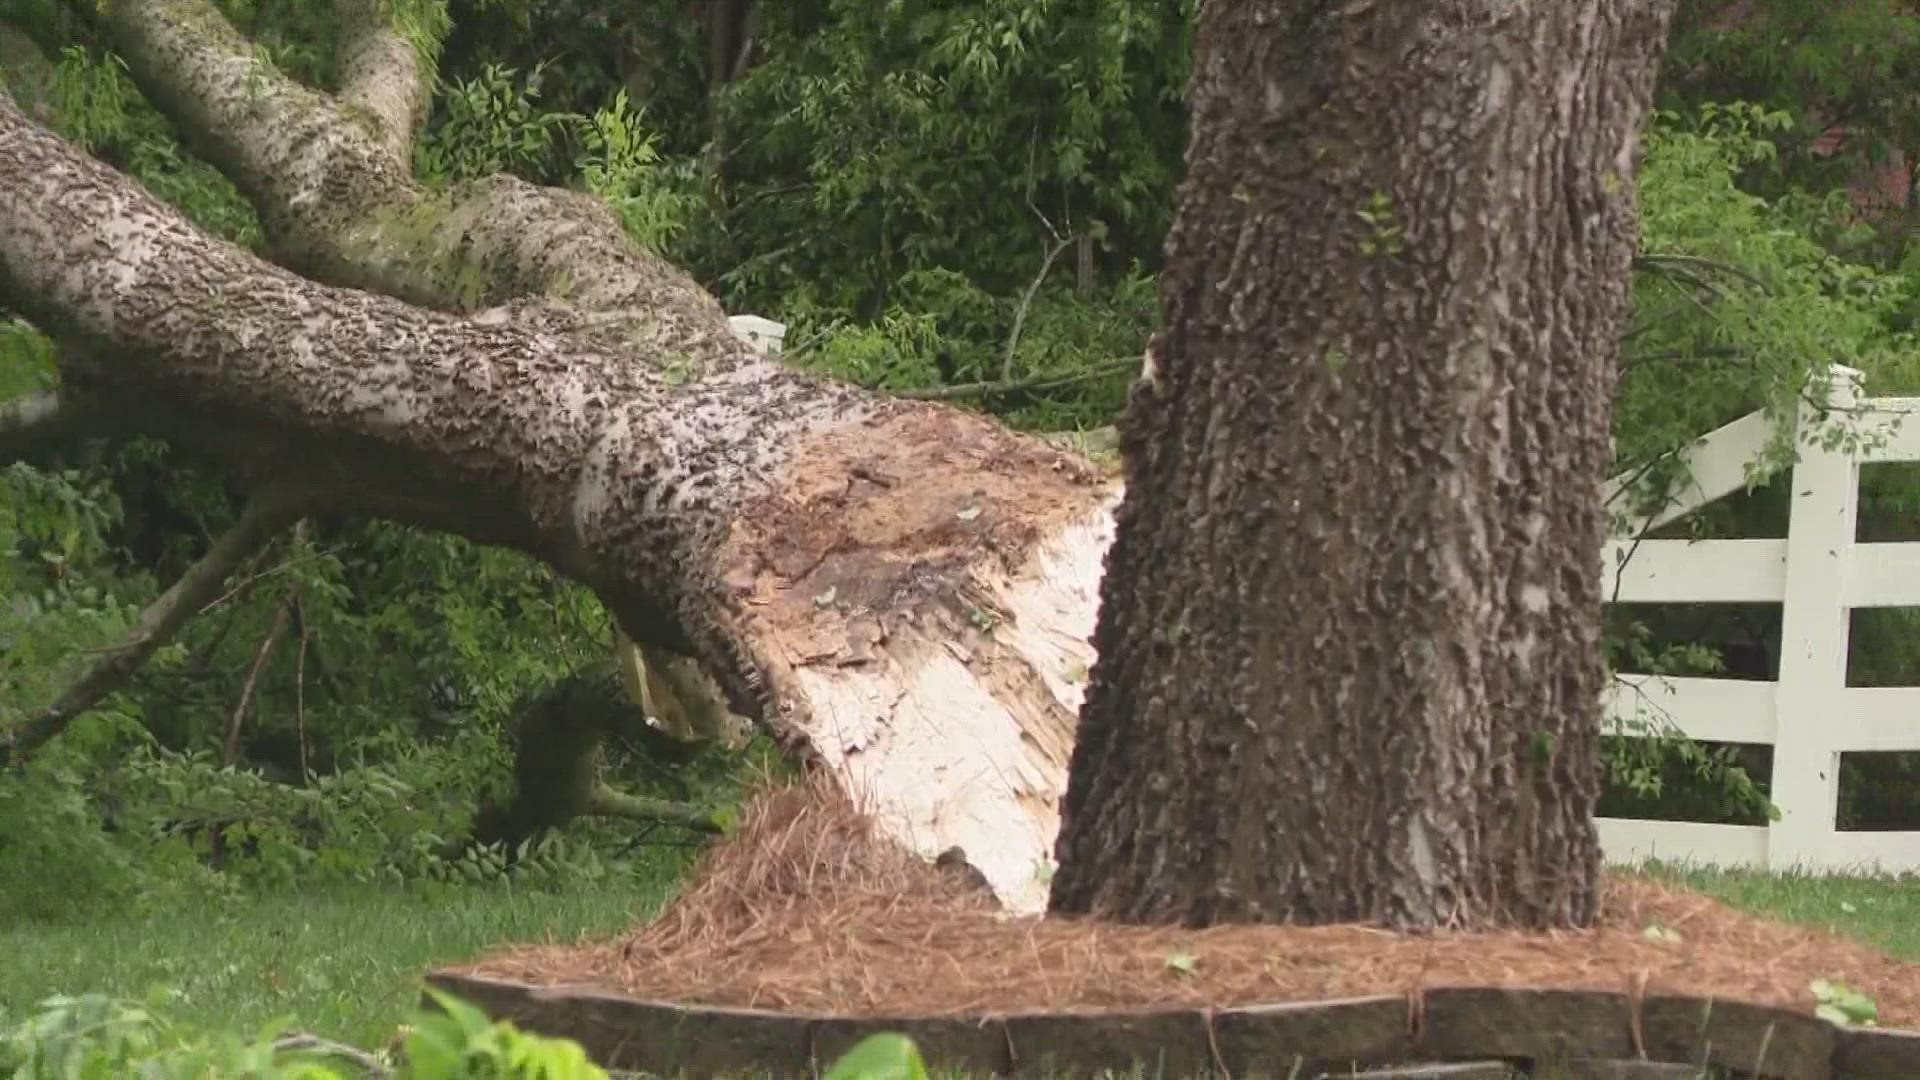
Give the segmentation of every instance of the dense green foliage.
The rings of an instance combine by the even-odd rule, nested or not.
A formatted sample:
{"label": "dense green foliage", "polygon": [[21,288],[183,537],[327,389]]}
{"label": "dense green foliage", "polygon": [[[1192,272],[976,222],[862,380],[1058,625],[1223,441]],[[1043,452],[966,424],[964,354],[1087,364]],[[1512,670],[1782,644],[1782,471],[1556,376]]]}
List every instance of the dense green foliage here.
{"label": "dense green foliage", "polygon": [[[279,1025],[249,1038],[225,1032],[206,1033],[175,1028],[152,1006],[120,1001],[97,995],[48,998],[37,1011],[0,1032],[0,1069],[22,1080],[88,1080],[135,1076],[164,1080],[240,1076],[277,1080],[342,1080],[363,1074],[368,1066],[387,1068],[384,1058],[337,1045],[279,1047]],[[509,1022],[492,1023],[471,1004],[436,994],[438,1009],[415,1009],[394,1076],[411,1080],[462,1080],[485,1077],[555,1080],[604,1080],[608,1073],[593,1064],[578,1044],[522,1032]]]}
{"label": "dense green foliage", "polygon": [[[451,183],[499,170],[592,191],[613,202],[636,240],[688,265],[733,305],[792,320],[788,351],[798,361],[885,388],[1062,375],[1061,389],[1002,395],[993,402],[1026,423],[1057,427],[1108,422],[1155,309],[1152,274],[1184,136],[1179,108],[1189,19],[1187,5],[997,2],[935,14],[857,4],[780,7],[761,22],[760,63],[709,104],[693,25],[679,6],[507,3],[453,8],[439,95],[415,164],[427,183]],[[476,803],[502,797],[509,780],[513,711],[530,696],[605,656],[609,625],[591,596],[523,558],[376,523],[314,521],[267,552],[124,692],[97,707],[27,770],[0,779],[0,803],[13,827],[0,843],[0,897],[21,916],[74,915],[74,906],[161,903],[180,891],[274,890],[353,880],[428,881],[456,873],[444,842],[470,827]],[[9,467],[0,525],[2,725],[50,702],[92,649],[108,645],[237,512],[218,466],[143,440],[96,457]],[[48,98],[57,127],[221,235],[256,248],[263,240],[251,207],[181,142],[87,29],[27,0],[6,0],[0,15],[32,33],[49,59]],[[325,86],[333,63],[324,8],[294,0],[221,4],[288,74]],[[607,762],[630,791],[723,802],[743,765],[722,755],[665,766],[636,751]],[[53,383],[47,344],[15,321],[0,336],[0,391],[12,396]],[[585,823],[548,842],[568,874],[591,870],[627,830]],[[59,873],[29,873],[59,851]],[[441,27],[414,15],[429,45]]]}
{"label": "dense green foliage", "polygon": [[[1645,252],[1686,258],[1646,261],[1635,278],[1635,318],[1624,347],[1616,429],[1622,472],[1644,472],[1660,487],[1679,478],[1668,455],[1681,441],[1757,407],[1787,402],[1823,364],[1840,363],[1865,371],[1869,393],[1911,393],[1920,380],[1910,209],[1890,208],[1868,179],[1912,167],[1894,153],[1920,137],[1920,105],[1909,76],[1920,59],[1920,16],[1899,0],[1875,0],[1839,7],[1814,0],[1755,0],[1742,20],[1727,18],[1724,4],[1683,0],[1658,91],[1660,106],[1641,180]],[[1614,787],[1602,811],[1619,814],[1758,822],[1770,752],[1766,747],[1703,747],[1673,738],[1617,743],[1609,761]],[[1613,660],[1627,670],[1773,678],[1779,662],[1778,605],[1632,605],[1612,609]],[[1842,763],[1840,819],[1844,828],[1910,828],[1920,825],[1920,763],[1911,755],[1849,755]],[[1911,608],[1856,611],[1848,678],[1852,685],[1920,684],[1920,620]],[[1871,466],[1862,473],[1861,540],[1920,540],[1920,474],[1911,466]],[[1655,534],[1669,536],[1783,536],[1786,528],[1786,486],[1777,476]],[[1785,463],[1794,449],[1783,442],[1772,462]],[[1660,717],[1650,714],[1646,730],[1661,731]],[[1844,122],[1845,139],[1823,138]]]}
{"label": "dense green foliage", "polygon": [[[277,1024],[253,1037],[178,1028],[164,1015],[164,1000],[137,1004],[96,994],[45,999],[36,1011],[9,1025],[0,1012],[0,1069],[16,1080],[103,1080],[132,1076],[156,1080],[199,1080],[206,1077],[248,1077],[254,1080],[347,1080],[376,1069],[399,1080],[607,1080],[608,1072],[593,1062],[577,1042],[522,1031],[510,1021],[492,1021],[473,1004],[429,987],[433,1007],[411,1010],[404,1037],[392,1051],[372,1052],[325,1040],[283,1040]],[[928,1075],[916,1045],[904,1036],[882,1033],[865,1038],[826,1070],[827,1080],[923,1080]]]}
{"label": "dense green foliage", "polygon": [[[1159,306],[1155,275],[1181,166],[1192,0],[964,0],[938,5],[826,0],[764,5],[750,65],[716,93],[700,23],[679,0],[418,0],[395,8],[442,78],[415,166],[426,183],[447,184],[501,169],[610,199],[635,240],[686,266],[733,309],[788,320],[791,361],[891,391],[951,388],[1023,427],[1055,429],[1110,423]],[[264,553],[127,690],[104,701],[29,767],[0,777],[0,911],[47,921],[348,883],[545,882],[650,873],[629,826],[579,821],[524,860],[450,855],[447,845],[508,782],[515,710],[528,696],[606,657],[608,620],[586,592],[520,557],[381,523],[314,520]],[[1639,182],[1645,229],[1614,421],[1618,469],[1677,483],[1670,455],[1687,440],[1746,411],[1791,400],[1814,371],[1836,361],[1865,370],[1874,393],[1920,384],[1913,329],[1920,304],[1903,215],[1864,217],[1847,197],[1847,180],[1920,134],[1920,19],[1893,1],[1759,0],[1746,23],[1716,25],[1716,3],[1684,2]],[[0,728],[40,709],[234,518],[236,502],[219,465],[142,440],[0,469]],[[256,248],[264,242],[255,212],[147,103],[83,18],[50,0],[0,0],[0,23],[38,44],[37,66],[2,40],[0,76],[46,99],[59,129],[223,237]],[[1699,746],[1670,737],[1611,742],[1609,811],[1752,820],[1764,811],[1764,752]],[[1675,606],[1614,611],[1609,659],[1622,669],[1770,676],[1778,613]],[[315,0],[221,0],[282,70],[324,86],[332,76],[332,23]],[[721,753],[669,766],[637,748],[608,754],[603,767],[629,790],[718,803],[734,797],[750,761]],[[1857,620],[1855,682],[1920,682],[1920,631],[1906,610]],[[1882,824],[1920,817],[1920,783],[1897,761],[1849,765],[1848,820]],[[1786,505],[1781,484],[1763,485],[1671,530],[1702,535],[1779,535]],[[0,312],[0,399],[54,385],[48,341]],[[1920,486],[1909,470],[1869,472],[1863,526],[1877,538],[1913,538]],[[1813,144],[1835,116],[1858,133],[1832,155]]]}

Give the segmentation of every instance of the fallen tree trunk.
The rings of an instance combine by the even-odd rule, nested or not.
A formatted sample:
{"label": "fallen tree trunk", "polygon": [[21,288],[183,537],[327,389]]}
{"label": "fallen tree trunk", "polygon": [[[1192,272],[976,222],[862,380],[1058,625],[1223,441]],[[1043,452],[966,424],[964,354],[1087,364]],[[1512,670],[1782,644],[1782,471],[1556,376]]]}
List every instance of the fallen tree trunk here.
{"label": "fallen tree trunk", "polygon": [[[420,189],[404,167],[418,98],[417,50],[392,48],[383,4],[352,0],[337,5],[361,50],[338,100],[278,76],[201,0],[126,0],[102,14],[138,83],[249,196],[266,224],[271,262],[204,235],[130,181],[56,137],[0,93],[0,299],[62,343],[60,395],[0,416],[0,449],[16,457],[71,439],[141,431],[222,455],[287,516],[353,512],[449,531],[532,554],[593,589],[658,671],[687,656],[715,681],[715,702],[766,724],[793,749],[835,772],[894,836],[929,858],[958,846],[1013,910],[1040,910],[1079,702],[1118,483],[1076,456],[950,406],[888,400],[793,372],[759,355],[732,333],[719,304],[681,273],[632,243],[596,199],[498,179],[446,193]],[[51,737],[63,720],[32,727],[33,738]]]}

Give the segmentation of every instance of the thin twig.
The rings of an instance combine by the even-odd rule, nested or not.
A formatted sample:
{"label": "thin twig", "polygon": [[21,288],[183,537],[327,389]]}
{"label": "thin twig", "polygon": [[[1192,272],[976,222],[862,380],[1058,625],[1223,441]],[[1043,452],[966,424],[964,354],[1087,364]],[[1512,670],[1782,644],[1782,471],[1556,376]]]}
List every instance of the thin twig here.
{"label": "thin twig", "polygon": [[1044,255],[1040,268],[1026,289],[1016,309],[1013,323],[1004,349],[1002,369],[1002,380],[1010,380],[1013,376],[1015,354],[1031,304],[1057,258],[1073,241],[1073,236],[1056,235]]}
{"label": "thin twig", "polygon": [[1620,340],[1622,346],[1640,336],[1674,321],[1689,313],[1690,309],[1679,305],[1674,305],[1658,315],[1650,316],[1643,320],[1637,320],[1622,333]]}
{"label": "thin twig", "polygon": [[1106,361],[1084,371],[1068,374],[1040,374],[1014,380],[978,382],[941,387],[909,389],[891,392],[896,397],[915,400],[951,400],[993,396],[1012,392],[1048,389],[1094,380],[1137,368],[1141,362],[1137,356]]}
{"label": "thin twig", "polygon": [[657,822],[679,826],[699,833],[716,834],[724,831],[718,818],[712,811],[687,803],[635,795],[620,791],[604,783],[597,783],[592,790],[585,813],[600,816],[617,817],[638,822]]}
{"label": "thin twig", "polygon": [[1652,470],[1679,453],[1679,450],[1672,450],[1654,456],[1637,466],[1616,486],[1614,491],[1603,501],[1609,508],[1618,500],[1634,492],[1638,485]]}
{"label": "thin twig", "polygon": [[1037,160],[1037,124],[1030,135],[1029,161],[1024,201],[1051,238],[1052,243],[1044,255],[1040,269],[1028,287],[1016,312],[1016,318],[1003,355],[1002,378],[1009,381],[1012,377],[1014,353],[1031,302],[1061,251],[1073,240],[1071,220],[1064,234],[1038,206],[1034,200],[1035,165]]}
{"label": "thin twig", "polygon": [[392,1075],[391,1070],[378,1054],[300,1031],[282,1036],[274,1042],[273,1049],[278,1053],[307,1053],[349,1061],[364,1072],[362,1080],[374,1080]]}
{"label": "thin twig", "polygon": [[1676,349],[1630,355],[1623,360],[1621,371],[1626,372],[1648,364],[1678,361],[1699,361],[1743,357],[1743,350],[1730,346],[1707,346],[1694,348]]}
{"label": "thin twig", "polygon": [[1633,259],[1634,268],[1662,270],[1681,266],[1712,271],[1738,277],[1764,291],[1769,288],[1761,278],[1738,266],[1699,256],[1676,253],[1642,253]]}
{"label": "thin twig", "polygon": [[1727,291],[1722,285],[1691,270],[1680,266],[1659,266],[1655,271],[1673,283],[1691,287],[1679,290],[1681,296],[1692,302],[1704,312],[1711,315],[1699,296],[1704,293],[1722,301],[1728,297]]}
{"label": "thin twig", "polygon": [[[260,644],[237,703],[230,717],[223,746],[223,765],[231,766],[238,760],[239,734],[247,711],[252,702],[259,677],[267,660],[284,635],[298,600],[298,582],[291,586],[276,608],[272,623]],[[291,547],[296,549],[303,545],[308,531],[308,519],[302,518],[294,527]],[[303,747],[302,773],[303,781],[305,776]],[[302,642],[304,650],[304,628],[302,628]]]}
{"label": "thin twig", "polygon": [[203,614],[222,605],[263,579],[286,572],[296,566],[332,554],[336,549],[329,548],[291,557],[266,569],[240,579],[222,594],[207,602],[199,611]]}
{"label": "thin twig", "polygon": [[228,721],[223,745],[222,766],[232,766],[238,758],[240,732],[246,713],[252,704],[259,678],[267,660],[283,636],[289,620],[289,603],[284,601],[276,605],[273,619],[261,640],[242,686],[239,697]]}
{"label": "thin twig", "polygon": [[214,624],[213,630],[193,652],[188,659],[181,674],[197,679],[208,677],[214,673],[210,670],[215,656],[238,621],[239,609],[235,608]]}
{"label": "thin twig", "polygon": [[302,597],[297,592],[292,600],[294,618],[298,627],[298,646],[296,656],[295,687],[295,710],[298,764],[302,785],[306,784],[309,776],[309,752],[304,710],[304,669],[309,640],[309,625],[305,615]]}

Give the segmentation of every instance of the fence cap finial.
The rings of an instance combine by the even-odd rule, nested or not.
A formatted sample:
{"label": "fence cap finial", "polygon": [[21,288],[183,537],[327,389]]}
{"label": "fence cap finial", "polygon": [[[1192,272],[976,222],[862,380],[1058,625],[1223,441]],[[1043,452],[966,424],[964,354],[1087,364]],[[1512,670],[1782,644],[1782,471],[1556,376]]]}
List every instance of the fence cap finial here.
{"label": "fence cap finial", "polygon": [[729,318],[729,323],[734,333],[750,344],[770,354],[780,353],[786,331],[786,324],[755,315],[736,315]]}

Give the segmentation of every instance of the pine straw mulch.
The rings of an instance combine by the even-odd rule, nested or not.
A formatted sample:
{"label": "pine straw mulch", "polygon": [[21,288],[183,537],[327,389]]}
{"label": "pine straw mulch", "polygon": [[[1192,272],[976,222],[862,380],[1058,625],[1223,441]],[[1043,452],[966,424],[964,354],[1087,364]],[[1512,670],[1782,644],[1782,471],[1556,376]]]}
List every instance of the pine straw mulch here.
{"label": "pine straw mulch", "polygon": [[[826,1015],[974,1015],[1175,1005],[1224,1006],[1400,993],[1440,985],[1578,989],[1687,994],[1813,1011],[1809,982],[1822,977],[1847,983],[1877,1001],[1882,1026],[1920,1028],[1920,964],[1901,962],[1849,939],[1736,911],[1703,895],[1619,874],[1608,881],[1601,927],[1589,932],[1401,935],[1364,927],[1231,926],[1201,930],[1131,927],[1086,920],[1008,917],[956,877],[874,837],[867,817],[844,796],[815,783],[767,790],[748,809],[738,832],[707,851],[688,886],[654,921],[613,942],[514,947],[452,971],[546,986],[589,985],[650,1000],[754,1007]],[[1190,976],[1168,966],[1173,953],[1190,953],[1198,965]],[[1642,931],[1655,924],[1678,933],[1679,940],[1650,940]]]}

